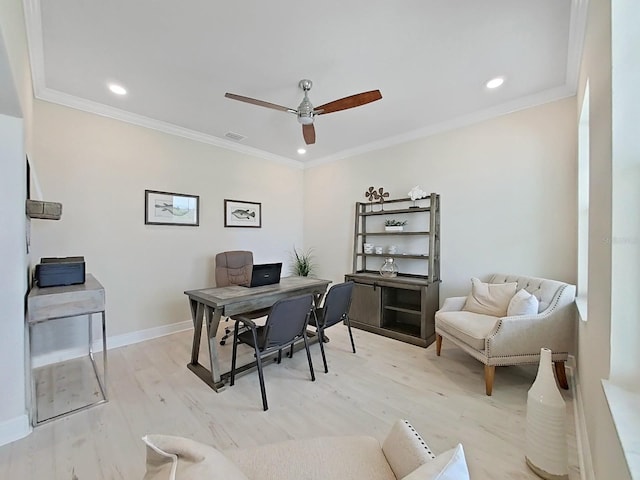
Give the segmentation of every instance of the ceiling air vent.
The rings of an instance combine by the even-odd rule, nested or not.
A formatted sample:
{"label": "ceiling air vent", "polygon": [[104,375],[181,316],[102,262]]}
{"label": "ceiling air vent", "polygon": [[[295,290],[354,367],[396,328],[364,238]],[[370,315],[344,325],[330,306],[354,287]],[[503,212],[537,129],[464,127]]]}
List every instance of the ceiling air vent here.
{"label": "ceiling air vent", "polygon": [[245,139],[246,137],[237,133],[231,132],[227,132],[226,134],[225,132],[225,137],[231,139],[231,140],[239,142]]}

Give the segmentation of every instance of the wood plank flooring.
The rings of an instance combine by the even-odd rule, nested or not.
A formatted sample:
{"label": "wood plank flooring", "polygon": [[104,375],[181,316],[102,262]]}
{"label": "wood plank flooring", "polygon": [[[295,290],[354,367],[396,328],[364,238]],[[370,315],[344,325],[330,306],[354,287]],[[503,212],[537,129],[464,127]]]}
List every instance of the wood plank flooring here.
{"label": "wood plank flooring", "polygon": [[[264,369],[269,408],[267,412],[262,411],[257,372],[250,372],[238,378],[235,386],[216,394],[185,367],[190,357],[192,332],[188,331],[109,351],[109,402],[38,427],[27,437],[0,448],[0,478],[82,480],[139,479],[144,475],[145,449],[140,437],[148,433],[162,433],[185,436],[224,449],[251,446],[291,439],[330,435],[369,434],[382,441],[397,418],[408,418],[436,454],[463,443],[472,480],[521,479],[538,479],[527,467],[524,461],[526,396],[536,374],[536,367],[498,367],[492,397],[484,395],[483,365],[444,340],[441,357],[435,357],[435,343],[426,349],[354,329],[357,354],[351,352],[346,326],[338,325],[327,331],[331,341],[326,346],[330,372],[324,375],[319,345],[312,345],[312,353],[317,380],[311,383],[305,353],[297,352],[292,359],[284,358],[281,365],[270,364]],[[567,407],[570,480],[580,479],[573,419],[574,402],[570,391],[563,391]],[[230,365],[231,347],[229,343],[219,349],[222,365]],[[201,362],[207,366],[206,344],[202,341]],[[243,346],[244,361],[252,358],[251,352]],[[69,391],[57,385],[56,395]],[[42,392],[50,402],[51,392]]]}

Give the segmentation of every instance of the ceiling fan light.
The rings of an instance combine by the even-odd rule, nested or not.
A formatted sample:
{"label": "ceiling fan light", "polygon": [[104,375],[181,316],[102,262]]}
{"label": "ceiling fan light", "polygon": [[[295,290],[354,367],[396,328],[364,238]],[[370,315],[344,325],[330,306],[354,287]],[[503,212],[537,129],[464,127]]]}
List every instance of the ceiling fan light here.
{"label": "ceiling fan light", "polygon": [[313,124],[313,118],[312,116],[308,116],[298,115],[298,122],[303,125]]}

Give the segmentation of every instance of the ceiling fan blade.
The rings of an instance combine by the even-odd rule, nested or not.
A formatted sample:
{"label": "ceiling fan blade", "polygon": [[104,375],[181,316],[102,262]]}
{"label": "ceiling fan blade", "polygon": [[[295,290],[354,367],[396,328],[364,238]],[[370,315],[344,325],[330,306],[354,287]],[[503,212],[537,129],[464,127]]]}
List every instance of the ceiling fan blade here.
{"label": "ceiling fan blade", "polygon": [[315,114],[320,115],[334,112],[356,107],[375,101],[380,100],[382,96],[379,90],[371,90],[373,91],[364,92],[330,102],[314,109]]}
{"label": "ceiling fan blade", "polygon": [[303,124],[302,127],[303,136],[305,141],[307,145],[314,144],[315,142],[315,129],[313,123],[309,124]]}
{"label": "ceiling fan blade", "polygon": [[228,98],[248,103],[264,107],[282,111],[294,113],[297,113],[297,110],[264,101],[251,98],[230,93],[225,93],[225,97]]}

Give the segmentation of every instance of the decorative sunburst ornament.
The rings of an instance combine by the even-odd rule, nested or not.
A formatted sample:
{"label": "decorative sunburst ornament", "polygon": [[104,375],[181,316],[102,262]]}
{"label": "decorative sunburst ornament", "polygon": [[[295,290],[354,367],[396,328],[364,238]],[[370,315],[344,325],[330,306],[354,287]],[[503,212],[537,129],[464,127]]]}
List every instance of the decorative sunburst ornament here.
{"label": "decorative sunburst ornament", "polygon": [[368,190],[368,191],[365,192],[365,197],[368,198],[370,203],[372,203],[375,198],[376,201],[379,197],[378,198],[378,193],[373,186],[370,186]]}
{"label": "decorative sunburst ornament", "polygon": [[383,187],[380,187],[378,190],[377,198],[379,198],[379,201],[381,205],[381,210],[383,210],[383,204],[386,198],[390,197],[388,192],[384,192]]}
{"label": "decorative sunburst ornament", "polygon": [[381,205],[381,210],[383,210],[383,202],[386,200],[384,199],[389,197],[389,193],[384,191],[383,187],[379,187],[377,190],[372,186],[365,192],[365,196],[369,201],[371,206],[376,199]]}

